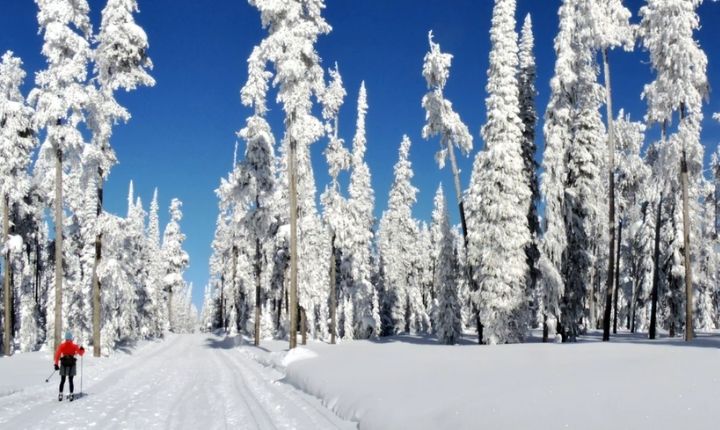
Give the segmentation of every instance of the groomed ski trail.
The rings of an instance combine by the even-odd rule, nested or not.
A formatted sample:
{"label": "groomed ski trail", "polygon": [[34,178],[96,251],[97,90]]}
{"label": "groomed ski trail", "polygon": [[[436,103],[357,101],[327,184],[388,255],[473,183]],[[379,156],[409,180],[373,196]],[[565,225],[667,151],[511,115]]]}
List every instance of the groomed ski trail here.
{"label": "groomed ski trail", "polygon": [[[22,391],[0,398],[0,427],[10,429],[43,429],[54,428],[77,429],[203,429],[355,429],[356,425],[341,420],[317,400],[278,380],[283,376],[275,370],[262,366],[218,336],[205,334],[171,335],[164,341],[144,347],[120,360],[100,358],[94,367],[85,362],[84,389],[86,396],[71,402],[57,402],[57,378],[53,378],[50,383],[26,388]],[[76,394],[80,391],[79,368],[75,383]]]}

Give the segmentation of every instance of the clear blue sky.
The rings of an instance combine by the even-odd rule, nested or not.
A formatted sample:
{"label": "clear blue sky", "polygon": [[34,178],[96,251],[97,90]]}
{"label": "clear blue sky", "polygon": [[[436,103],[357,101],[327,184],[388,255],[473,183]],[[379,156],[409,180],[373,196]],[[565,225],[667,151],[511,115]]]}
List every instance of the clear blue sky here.
{"label": "clear blue sky", "polygon": [[[159,188],[163,226],[166,221],[170,198],[177,197],[184,201],[183,229],[192,263],[185,277],[195,285],[194,300],[199,306],[208,276],[208,262],[217,212],[217,201],[213,191],[231,168],[236,131],[242,127],[249,111],[240,104],[239,91],[246,78],[246,58],[263,36],[258,13],[245,0],[139,0],[141,12],[136,19],[148,34],[157,87],[118,96],[134,117],[129,124],[116,127],[112,143],[121,162],[111,173],[106,193],[106,206],[111,212],[125,214],[128,183],[132,178],[147,210],[154,186]],[[338,62],[349,96],[341,113],[341,135],[350,143],[354,132],[357,93],[361,80],[366,80],[369,102],[367,155],[376,194],[378,218],[385,207],[398,147],[404,132],[412,138],[411,158],[416,174],[415,183],[420,189],[415,213],[418,218],[429,220],[435,188],[442,180],[448,197],[454,199],[449,170],[440,171],[434,161],[438,141],[426,142],[420,137],[425,115],[419,103],[426,90],[421,71],[423,57],[428,48],[427,33],[431,28],[443,50],[455,56],[446,94],[475,137],[475,149],[471,157],[460,160],[463,186],[467,186],[475,153],[483,146],[478,133],[485,118],[484,102],[492,0],[329,0],[325,15],[334,30],[319,41],[318,50],[326,67]],[[0,9],[0,51],[11,50],[22,57],[29,72],[27,91],[33,83],[33,73],[45,67],[36,20],[36,5],[30,0],[3,0]],[[544,112],[554,65],[553,39],[556,33],[558,0],[518,0],[518,22],[529,12],[534,19],[538,68],[538,112]],[[642,119],[646,105],[639,99],[643,86],[652,79],[647,54],[638,48],[634,53],[613,52],[611,56],[616,109],[624,108],[635,119]],[[702,28],[697,37],[708,55],[711,88],[720,86],[718,61],[720,54],[720,5],[707,1],[700,9]],[[720,138],[720,124],[709,119],[712,112],[720,112],[720,99],[712,96],[705,108],[706,118],[702,136],[708,159]],[[320,140],[313,148],[318,194],[327,182],[327,167],[321,153],[326,143]],[[94,29],[98,29],[103,0],[90,0]],[[281,136],[280,107],[272,106],[271,119],[277,137]],[[636,20],[641,0],[625,0]],[[542,135],[537,142],[542,152]]]}

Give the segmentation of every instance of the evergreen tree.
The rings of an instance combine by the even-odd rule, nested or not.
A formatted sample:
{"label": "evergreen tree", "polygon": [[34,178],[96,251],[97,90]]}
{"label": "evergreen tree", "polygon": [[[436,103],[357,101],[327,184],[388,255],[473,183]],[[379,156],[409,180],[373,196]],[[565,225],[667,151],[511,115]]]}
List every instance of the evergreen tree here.
{"label": "evergreen tree", "polygon": [[454,248],[452,231],[450,227],[443,189],[439,185],[434,201],[434,208],[432,216],[432,234],[433,250],[437,260],[433,282],[437,291],[437,306],[434,312],[434,328],[441,342],[448,344],[455,344],[459,339],[462,333],[461,310],[458,295],[457,280],[459,273],[457,272],[458,266]]}
{"label": "evergreen tree", "polygon": [[537,92],[535,84],[537,75],[534,52],[534,39],[531,15],[529,13],[524,20],[520,40],[518,58],[519,58],[518,93],[520,116],[523,126],[522,152],[524,164],[524,171],[531,193],[527,217],[531,236],[531,240],[526,248],[527,263],[529,268],[528,287],[528,297],[532,298],[532,313],[537,314],[540,310],[541,293],[538,289],[538,279],[540,275],[538,267],[538,261],[540,257],[539,244],[541,233],[540,224],[536,206],[540,198],[537,172],[539,167],[535,159],[537,147],[536,142],[536,128],[538,119],[535,102]]}
{"label": "evergreen tree", "polygon": [[[89,8],[86,0],[36,0],[39,10],[37,17],[44,38],[43,53],[47,62],[47,69],[36,74],[36,88],[30,93],[30,100],[36,111],[35,121],[39,128],[47,130],[45,140],[42,144],[36,165],[36,174],[40,179],[44,190],[50,195],[50,191],[54,186],[54,196],[49,200],[54,207],[56,244],[55,249],[55,279],[53,335],[54,347],[59,346],[62,329],[63,287],[63,215],[63,186],[62,182],[64,170],[77,168],[84,141],[78,126],[84,119],[83,109],[88,105],[88,95],[84,85],[87,77],[87,64],[91,53],[89,40],[91,33],[91,25],[88,16]],[[53,162],[55,174],[51,174]]]}
{"label": "evergreen tree", "polygon": [[167,294],[168,317],[167,326],[169,329],[174,331],[181,328],[175,326],[177,322],[172,312],[177,309],[177,305],[173,303],[174,296],[180,296],[184,293],[185,283],[183,279],[183,274],[189,264],[189,255],[183,250],[182,245],[185,239],[185,235],[181,232],[179,222],[182,218],[181,208],[182,204],[178,199],[172,199],[170,206],[170,221],[167,225],[164,232],[162,248],[162,253],[165,270],[165,275],[163,279],[163,284],[164,290]]}
{"label": "evergreen tree", "polygon": [[529,270],[526,259],[525,250],[531,240],[527,217],[531,196],[530,187],[523,170],[522,147],[522,123],[519,115],[518,84],[517,78],[518,56],[517,36],[515,29],[516,0],[497,0],[494,6],[491,33],[491,48],[486,103],[488,118],[481,131],[487,148],[475,158],[470,187],[467,193],[468,227],[468,263],[475,268],[474,278],[479,287],[475,300],[484,329],[484,340],[491,344],[522,341],[527,327],[527,311],[526,284]]}
{"label": "evergreen tree", "polygon": [[[285,135],[282,142],[282,153],[285,158],[284,165],[288,173],[290,221],[290,331],[290,348],[296,347],[296,328],[298,324],[298,304],[311,320],[311,328],[326,329],[322,306],[328,296],[327,291],[328,257],[329,239],[316,213],[315,200],[315,186],[310,157],[310,145],[321,137],[324,131],[322,123],[312,115],[311,96],[321,96],[324,91],[324,73],[314,46],[319,36],[330,32],[331,28],[320,14],[325,7],[324,0],[292,0],[279,4],[274,0],[250,0],[251,4],[260,11],[263,25],[268,31],[268,35],[252,53],[257,56],[258,73],[252,75],[262,77],[252,82],[252,86],[266,86],[271,75],[263,69],[268,63],[272,63],[276,72],[273,84],[278,87],[277,100],[282,104],[285,115]],[[298,250],[298,219],[300,227],[300,235],[303,239]],[[298,292],[298,285],[304,286],[305,290]]]}
{"label": "evergreen tree", "polygon": [[412,207],[416,201],[417,189],[410,182],[414,174],[409,159],[410,139],[404,135],[399,152],[399,159],[394,168],[394,181],[390,191],[388,205],[380,221],[378,236],[378,248],[380,256],[380,271],[382,278],[383,293],[382,302],[382,333],[387,335],[405,332],[409,333],[426,332],[430,329],[429,318],[422,305],[422,299],[415,274],[416,250],[414,245],[418,237],[418,224],[412,216]]}
{"label": "evergreen tree", "polygon": [[431,30],[428,35],[430,49],[424,58],[423,73],[430,91],[422,98],[422,105],[426,112],[426,122],[422,132],[424,139],[429,139],[439,134],[441,149],[435,156],[440,168],[444,167],[446,158],[449,154],[464,235],[467,242],[466,219],[462,196],[458,169],[454,149],[456,145],[465,156],[469,155],[473,147],[473,140],[466,126],[452,107],[452,103],[444,98],[444,89],[449,77],[452,55],[441,52],[439,44],[433,42],[433,35]]}
{"label": "evergreen tree", "polygon": [[572,109],[573,103],[570,90],[576,78],[573,65],[574,59],[572,36],[575,25],[573,0],[565,0],[559,9],[559,31],[554,42],[556,57],[555,72],[550,84],[551,90],[550,99],[545,113],[544,132],[545,148],[542,165],[543,169],[541,189],[545,204],[544,232],[541,244],[541,254],[539,265],[543,283],[542,306],[544,323],[543,340],[554,334],[556,326],[560,319],[560,298],[564,295],[565,281],[562,275],[566,258],[567,234],[564,215],[567,168],[567,149],[571,136]]}
{"label": "evergreen tree", "polygon": [[[96,40],[98,44],[93,56],[95,64],[95,80],[88,88],[89,100],[89,126],[93,134],[92,144],[87,146],[82,158],[86,175],[97,175],[97,211],[95,215],[99,217],[102,212],[103,200],[103,183],[117,160],[110,144],[113,125],[119,120],[128,121],[131,115],[115,100],[114,93],[117,89],[134,90],[139,86],[153,86],[155,82],[148,72],[153,66],[147,52],[149,47],[146,34],[135,22],[133,14],[139,11],[136,0],[109,0],[101,14],[100,30]],[[94,356],[100,356],[100,318],[101,288],[97,274],[97,267],[102,257],[102,237],[95,235],[95,260],[93,268],[93,334]]]}
{"label": "evergreen tree", "polygon": [[[11,284],[14,263],[11,254],[12,246],[11,241],[17,242],[18,236],[11,236],[10,226],[13,209],[19,207],[29,193],[30,181],[28,174],[28,168],[31,162],[31,154],[37,144],[32,124],[34,111],[27,104],[20,90],[26,74],[22,67],[22,60],[14,56],[9,50],[0,59],[0,157],[3,161],[0,165],[0,203],[3,226],[1,246],[3,261],[3,335],[3,351],[6,356],[12,354],[14,330],[12,322],[14,319],[12,313],[14,299]],[[27,303],[23,302],[23,309],[27,309]]]}
{"label": "evergreen tree", "polygon": [[368,104],[365,84],[363,81],[359,90],[356,129],[351,157],[351,169],[349,189],[348,217],[351,222],[347,226],[350,230],[348,246],[352,257],[351,264],[351,274],[354,286],[355,336],[362,339],[379,336],[381,328],[380,314],[377,299],[377,292],[373,283],[372,252],[375,220],[374,215],[375,197],[371,182],[371,173],[365,158],[367,143],[365,127]]}
{"label": "evergreen tree", "polygon": [[[696,10],[703,0],[648,0],[646,5],[641,8],[640,34],[643,45],[650,55],[651,66],[656,75],[655,80],[644,88],[643,96],[648,102],[647,123],[661,124],[665,133],[673,121],[674,112],[680,113],[676,131],[665,140],[659,149],[662,175],[665,180],[664,192],[673,235],[669,241],[670,266],[666,272],[669,276],[671,318],[667,321],[671,336],[684,325],[686,341],[692,340],[692,291],[691,254],[696,251],[691,248],[690,237],[691,228],[695,230],[695,236],[699,237],[698,224],[691,221],[697,218],[697,206],[704,149],[700,143],[700,126],[702,119],[702,101],[708,95],[707,68],[707,57],[692,35],[700,26]],[[676,236],[682,226],[682,241]],[[681,308],[683,300],[685,305],[684,320]],[[683,282],[685,289],[683,298],[682,290]]]}

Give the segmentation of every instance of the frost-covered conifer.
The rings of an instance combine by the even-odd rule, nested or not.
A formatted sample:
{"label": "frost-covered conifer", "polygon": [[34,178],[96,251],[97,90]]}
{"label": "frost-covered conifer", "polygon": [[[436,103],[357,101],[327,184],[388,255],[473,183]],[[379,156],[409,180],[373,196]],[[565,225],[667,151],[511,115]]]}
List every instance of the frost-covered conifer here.
{"label": "frost-covered conifer", "polygon": [[468,252],[469,264],[475,268],[474,278],[479,288],[475,300],[484,329],[484,340],[491,344],[521,341],[527,328],[527,308],[526,285],[529,269],[524,251],[531,239],[526,212],[531,198],[530,186],[523,170],[522,145],[522,124],[519,113],[517,70],[518,62],[517,35],[515,29],[516,0],[497,0],[494,7],[491,34],[492,45],[488,77],[486,106],[488,118],[481,132],[487,148],[475,158],[470,186],[467,192]]}
{"label": "frost-covered conifer", "polygon": [[380,315],[377,300],[377,292],[372,280],[373,273],[372,262],[372,253],[375,219],[374,215],[375,197],[371,182],[371,173],[365,158],[367,143],[365,127],[368,107],[366,87],[363,81],[359,91],[358,99],[356,131],[353,141],[349,190],[348,215],[350,222],[348,226],[350,233],[348,242],[349,252],[352,257],[351,264],[351,274],[354,286],[355,336],[362,339],[379,336],[381,328]]}
{"label": "frost-covered conifer", "polygon": [[[89,101],[88,106],[88,124],[93,134],[92,144],[85,147],[83,162],[86,175],[97,175],[96,184],[98,189],[97,210],[96,217],[101,215],[103,202],[102,193],[103,183],[117,160],[110,143],[113,125],[120,120],[125,121],[129,120],[131,114],[115,100],[114,92],[119,89],[129,91],[134,90],[139,86],[153,86],[155,82],[148,72],[153,66],[147,52],[149,47],[146,34],[135,22],[133,14],[138,12],[137,0],[109,0],[102,12],[100,30],[96,39],[97,47],[93,53],[95,78],[88,88]],[[101,291],[96,272],[101,256],[101,236],[97,235],[95,239],[96,245],[95,265],[93,269],[93,296],[95,302],[99,305]],[[93,342],[95,355],[99,357],[100,331],[100,307],[95,305],[93,319],[94,323]]]}
{"label": "frost-covered conifer", "polygon": [[404,135],[399,151],[399,159],[394,168],[394,181],[390,191],[388,205],[380,221],[378,236],[378,245],[380,257],[380,270],[382,274],[383,296],[382,333],[387,334],[427,332],[430,328],[429,318],[422,304],[422,297],[416,277],[416,250],[415,246],[418,236],[418,224],[412,216],[412,207],[416,202],[417,189],[410,182],[414,174],[409,159],[410,139]]}
{"label": "frost-covered conifer", "polygon": [[593,279],[592,248],[598,231],[604,231],[602,209],[605,202],[605,193],[597,190],[606,190],[604,176],[607,153],[605,129],[600,112],[604,98],[602,88],[598,83],[598,67],[587,16],[581,7],[576,7],[574,13],[576,26],[572,38],[575,80],[572,90],[574,105],[571,127],[572,137],[566,149],[567,163],[565,190],[565,218],[567,235],[566,263],[564,268],[565,290],[561,303],[563,339],[574,340],[585,327],[580,326],[585,314],[584,300]]}
{"label": "frost-covered conifer", "polygon": [[[326,320],[322,307],[327,298],[329,238],[317,214],[315,203],[316,190],[310,158],[310,146],[324,134],[323,124],[312,114],[312,96],[321,97],[325,90],[324,73],[314,46],[319,36],[330,32],[331,28],[320,14],[325,7],[324,0],[292,0],[279,3],[274,0],[250,0],[251,5],[260,10],[263,27],[268,30],[268,35],[252,53],[257,56],[258,73],[252,75],[264,77],[254,81],[252,85],[265,86],[270,76],[264,68],[271,63],[275,70],[273,84],[278,87],[277,101],[282,104],[285,115],[285,133],[282,143],[284,166],[288,170],[290,206],[290,252],[297,258],[291,258],[290,325],[296,327],[297,315],[294,301],[297,293],[299,307],[304,309],[308,317],[311,331],[326,330]],[[290,330],[291,347],[296,346],[296,330]]]}
{"label": "frost-covered conifer", "polygon": [[171,313],[177,307],[173,303],[174,296],[177,294],[181,295],[184,291],[185,285],[183,274],[189,264],[189,255],[183,250],[182,245],[185,239],[185,235],[181,232],[179,222],[182,218],[181,208],[182,204],[178,199],[172,199],[170,206],[170,220],[165,229],[163,238],[162,251],[163,261],[165,268],[165,274],[163,278],[163,284],[164,290],[167,294],[168,318],[167,325],[170,330],[175,330],[175,316]]}
{"label": "frost-covered conifer", "polygon": [[518,93],[520,116],[523,126],[523,133],[522,152],[524,164],[524,171],[531,193],[528,210],[528,225],[530,229],[531,239],[526,249],[527,260],[529,268],[528,287],[528,295],[532,298],[533,314],[542,311],[538,308],[540,299],[540,292],[537,287],[539,275],[538,262],[540,257],[539,244],[541,230],[536,205],[540,198],[537,170],[539,166],[535,160],[537,146],[535,141],[536,137],[537,114],[535,100],[537,95],[536,82],[537,75],[534,52],[534,37],[531,17],[529,13],[524,20],[520,39],[518,56],[519,60]]}
{"label": "frost-covered conifer", "polygon": [[631,331],[635,330],[637,319],[637,309],[642,307],[648,301],[652,277],[652,216],[652,208],[648,203],[650,169],[640,155],[645,138],[645,127],[642,123],[634,122],[621,110],[617,118],[613,123],[616,139],[617,210],[621,228],[623,241],[619,243],[622,266],[619,278],[622,282],[616,287],[628,297],[627,313]]}
{"label": "frost-covered conifer", "polygon": [[422,99],[422,105],[426,112],[426,123],[422,131],[423,139],[429,139],[439,134],[441,150],[435,155],[440,168],[444,167],[446,158],[449,154],[454,181],[456,194],[461,214],[464,235],[467,235],[459,175],[454,149],[456,145],[465,156],[469,155],[473,147],[473,139],[466,126],[452,107],[452,103],[444,98],[443,92],[449,78],[452,55],[441,52],[439,44],[433,42],[433,35],[431,30],[428,35],[430,49],[424,59],[423,72],[429,91]]}
{"label": "frost-covered conifer", "polygon": [[[338,133],[338,115],[346,94],[338,68],[336,63],[335,69],[330,69],[331,82],[328,86],[322,98],[323,106],[323,114],[329,139],[328,146],[324,152],[328,165],[331,182],[321,196],[321,200],[323,207],[323,218],[330,231],[331,239],[331,259],[330,264],[336,267],[331,277],[330,294],[331,320],[332,342],[337,332],[337,299],[338,295],[345,297],[353,294],[352,285],[348,271],[350,265],[345,262],[352,257],[348,252],[349,228],[347,202],[341,193],[337,175],[350,168],[350,155]],[[351,315],[350,320],[344,323],[352,325],[354,319]],[[348,338],[347,331],[344,338]]]}
{"label": "frost-covered conifer", "polygon": [[[686,331],[686,340],[692,339],[692,291],[691,254],[697,253],[698,243],[690,244],[690,232],[699,237],[698,214],[697,202],[700,194],[699,186],[702,168],[703,148],[699,141],[702,117],[702,101],[708,95],[707,66],[707,57],[693,35],[700,25],[696,10],[703,0],[648,0],[646,6],[641,8],[640,34],[643,46],[649,52],[651,65],[656,76],[654,81],[644,87],[643,96],[648,102],[647,121],[652,124],[661,124],[669,136],[660,147],[659,168],[663,175],[667,209],[671,227],[665,241],[669,243],[668,252],[672,257],[668,260],[670,318],[667,322],[671,335],[684,324]],[[669,129],[675,112],[679,112],[680,119],[674,134]],[[683,294],[685,307],[684,316],[682,310]]]}
{"label": "frost-covered conifer", "polygon": [[432,216],[432,237],[433,251],[436,256],[436,260],[433,283],[436,289],[437,305],[433,313],[434,318],[433,327],[441,342],[452,345],[458,341],[462,333],[461,308],[458,295],[458,264],[455,253],[454,244],[454,238],[450,227],[443,189],[439,186],[434,201],[434,208]]}
{"label": "frost-covered conifer", "polygon": [[33,130],[33,109],[27,105],[20,89],[26,75],[22,67],[22,61],[9,51],[2,56],[0,63],[0,157],[3,161],[0,165],[0,201],[3,230],[0,239],[0,248],[3,260],[3,293],[4,301],[2,305],[4,311],[3,320],[3,353],[9,356],[12,352],[12,339],[14,331],[10,322],[13,318],[12,311],[14,299],[11,284],[13,262],[10,251],[10,225],[13,208],[22,203],[29,191],[30,182],[27,171],[31,161],[31,154],[36,144],[35,134]]}
{"label": "frost-covered conifer", "polygon": [[575,30],[574,7],[574,0],[565,0],[559,10],[559,31],[554,41],[556,57],[554,75],[550,82],[551,92],[545,115],[544,129],[545,147],[542,165],[541,191],[545,203],[544,232],[541,244],[541,254],[539,265],[542,278],[542,307],[544,315],[544,340],[555,333],[555,328],[560,318],[560,301],[565,289],[565,281],[562,275],[567,245],[567,234],[565,220],[565,184],[567,173],[567,150],[572,134],[572,110],[573,102],[570,92],[565,89],[571,88],[576,78],[576,74],[573,65],[575,55],[573,50],[572,35]]}
{"label": "frost-covered conifer", "polygon": [[31,93],[29,98],[36,111],[35,121],[38,129],[45,129],[45,140],[42,144],[35,169],[36,174],[43,189],[49,197],[54,186],[54,196],[49,201],[55,208],[55,225],[58,244],[55,248],[55,287],[58,291],[54,296],[54,345],[59,345],[62,330],[63,282],[63,248],[62,244],[63,228],[63,193],[62,180],[64,167],[77,168],[84,141],[82,134],[77,127],[84,119],[83,111],[88,101],[88,96],[84,85],[87,77],[87,65],[90,54],[89,40],[91,28],[88,16],[89,8],[86,0],[36,0],[39,10],[37,17],[44,40],[42,52],[47,62],[47,69],[36,74],[36,87]]}

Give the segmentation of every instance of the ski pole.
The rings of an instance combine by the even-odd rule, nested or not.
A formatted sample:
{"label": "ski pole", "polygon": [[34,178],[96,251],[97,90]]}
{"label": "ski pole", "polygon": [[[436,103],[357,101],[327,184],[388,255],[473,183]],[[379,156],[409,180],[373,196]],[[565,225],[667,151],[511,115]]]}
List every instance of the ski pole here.
{"label": "ski pole", "polygon": [[84,396],[83,395],[83,359],[83,355],[81,355],[81,378],[80,393],[80,397]]}
{"label": "ski pole", "polygon": [[48,378],[47,377],[45,381],[46,383],[49,382],[50,378],[58,371],[56,370],[54,370]]}

